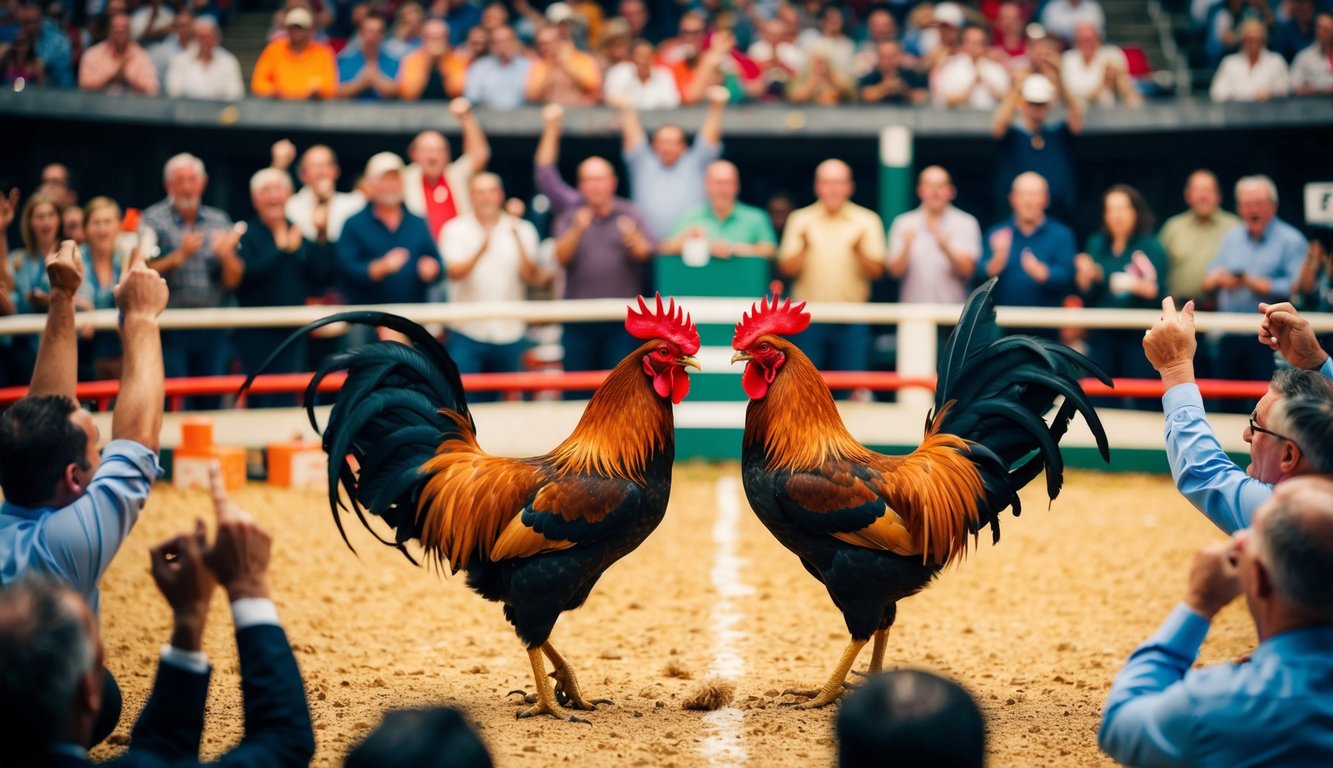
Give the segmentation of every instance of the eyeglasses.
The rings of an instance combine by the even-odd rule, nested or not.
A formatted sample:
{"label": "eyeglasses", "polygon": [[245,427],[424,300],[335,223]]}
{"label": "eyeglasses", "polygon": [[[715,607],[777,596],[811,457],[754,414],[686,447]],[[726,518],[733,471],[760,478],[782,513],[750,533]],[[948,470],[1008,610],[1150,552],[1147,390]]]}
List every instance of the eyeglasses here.
{"label": "eyeglasses", "polygon": [[1256,423],[1256,413],[1252,412],[1249,417],[1248,424],[1252,433],[1265,433],[1278,439],[1294,443],[1295,441],[1286,436],[1260,426]]}

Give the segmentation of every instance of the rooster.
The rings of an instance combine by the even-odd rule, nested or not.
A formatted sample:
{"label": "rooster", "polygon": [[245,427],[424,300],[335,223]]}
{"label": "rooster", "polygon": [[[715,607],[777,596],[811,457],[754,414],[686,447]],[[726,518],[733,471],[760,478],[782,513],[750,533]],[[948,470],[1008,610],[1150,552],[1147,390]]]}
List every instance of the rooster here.
{"label": "rooster", "polygon": [[[802,332],[811,322],[803,304],[762,300],[736,325],[733,362],[746,362],[741,383],[749,398],[742,448],[743,480],[748,501],[764,525],[823,584],[842,613],[852,640],[828,682],[819,691],[789,691],[807,697],[800,708],[822,707],[838,699],[860,650],[874,637],[870,674],[880,671],[898,601],[924,589],[944,566],[965,554],[971,540],[987,525],[998,542],[1000,512],[1011,505],[1016,516],[1021,510],[1017,492],[1045,469],[1048,495],[1054,500],[1062,484],[1063,463],[1058,444],[1076,410],[1089,422],[1103,458],[1110,460],[1104,430],[1077,380],[1086,372],[1110,383],[1105,374],[1083,356],[1057,343],[1026,336],[1001,337],[995,320],[992,279],[973,293],[940,358],[934,408],[926,418],[924,440],[914,452],[900,456],[881,455],[859,444],[847,430],[818,371],[796,345],[783,337]],[[1059,395],[1065,399],[1049,426],[1043,419]]]}
{"label": "rooster", "polygon": [[[517,717],[545,715],[579,721],[566,707],[588,711],[596,707],[582,695],[574,671],[549,641],[558,615],[581,606],[606,568],[639,546],[663,519],[670,491],[674,453],[673,405],[681,402],[690,388],[686,367],[698,368],[699,334],[691,319],[671,301],[665,309],[659,294],[653,311],[639,297],[637,310],[629,309],[625,328],[635,338],[648,340],[612,370],[590,400],[574,432],[549,454],[518,460],[489,455],[479,447],[458,369],[445,350],[423,328],[405,318],[377,312],[350,312],[324,318],[296,332],[275,353],[320,327],[339,322],[388,327],[409,340],[366,344],[329,358],[317,371],[304,395],[311,424],[318,430],[312,404],[320,380],[336,370],[348,371],[323,431],[323,447],[329,457],[329,505],[339,529],[350,548],[338,509],[350,510],[385,544],[396,548],[416,564],[405,543],[419,541],[429,565],[465,572],[468,586],[488,600],[499,601],[529,656],[537,688]],[[392,528],[393,538],[382,537],[369,523],[367,512]],[[547,676],[543,652],[554,668]]]}

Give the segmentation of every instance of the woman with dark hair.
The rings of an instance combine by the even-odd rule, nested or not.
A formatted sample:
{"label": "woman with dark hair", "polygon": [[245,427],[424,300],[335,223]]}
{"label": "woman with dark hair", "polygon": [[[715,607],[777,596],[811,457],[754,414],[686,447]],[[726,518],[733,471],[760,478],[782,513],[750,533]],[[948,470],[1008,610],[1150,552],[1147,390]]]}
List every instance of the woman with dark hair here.
{"label": "woman with dark hair", "polygon": [[[1086,307],[1102,309],[1129,308],[1153,309],[1159,307],[1167,276],[1168,263],[1163,247],[1153,235],[1153,217],[1140,193],[1131,186],[1118,184],[1109,188],[1103,197],[1101,230],[1090,236],[1084,252],[1075,256],[1075,283]],[[1154,372],[1142,352],[1140,331],[1131,329],[1096,329],[1089,334],[1090,357],[1113,377],[1153,378]],[[1133,407],[1137,404],[1131,399],[1128,404]]]}

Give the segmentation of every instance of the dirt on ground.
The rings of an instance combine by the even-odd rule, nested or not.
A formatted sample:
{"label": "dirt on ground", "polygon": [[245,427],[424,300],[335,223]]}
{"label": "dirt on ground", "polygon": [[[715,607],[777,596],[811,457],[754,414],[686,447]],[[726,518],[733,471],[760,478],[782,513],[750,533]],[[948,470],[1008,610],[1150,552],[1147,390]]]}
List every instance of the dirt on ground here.
{"label": "dirt on ground", "polygon": [[[276,603],[304,675],[318,742],[315,765],[333,766],[393,708],[453,704],[473,719],[499,766],[828,766],[834,761],[833,708],[803,712],[784,705],[783,689],[817,687],[827,678],[849,640],[841,617],[822,588],[766,531],[745,505],[736,464],[678,466],[669,510],[661,527],[640,549],[607,571],[583,609],[562,616],[551,640],[578,673],[585,695],[616,702],[587,715],[591,725],[514,717],[521,705],[509,691],[534,689],[528,659],[497,606],[469,592],[462,580],[421,569],[376,542],[351,518],[345,521],[358,555],[348,551],[336,531],[323,494],[287,491],[255,483],[232,495],[275,535],[272,575]],[[1024,492],[1024,514],[1002,521],[1003,540],[992,548],[987,534],[973,553],[920,595],[901,602],[885,666],[929,668],[958,680],[975,694],[987,718],[992,766],[1110,766],[1096,748],[1095,733],[1109,684],[1131,650],[1152,632],[1182,596],[1192,552],[1222,535],[1176,494],[1168,477],[1070,472],[1060,499],[1048,509],[1040,481]],[[148,576],[148,547],[212,515],[206,495],[160,485],[103,584],[102,612],[107,661],[124,691],[125,711],[112,743],[94,752],[101,759],[120,752],[151,687],[160,647],[168,639],[170,615]],[[217,596],[212,607],[205,645],[214,664],[203,752],[213,758],[238,741],[243,727],[235,647],[224,597]],[[1204,664],[1234,658],[1251,650],[1255,640],[1242,605],[1232,605],[1219,616],[1201,654]],[[708,677],[734,683],[732,707],[709,713],[682,708]],[[733,558],[727,558],[726,525],[718,525],[719,493],[738,500]]]}

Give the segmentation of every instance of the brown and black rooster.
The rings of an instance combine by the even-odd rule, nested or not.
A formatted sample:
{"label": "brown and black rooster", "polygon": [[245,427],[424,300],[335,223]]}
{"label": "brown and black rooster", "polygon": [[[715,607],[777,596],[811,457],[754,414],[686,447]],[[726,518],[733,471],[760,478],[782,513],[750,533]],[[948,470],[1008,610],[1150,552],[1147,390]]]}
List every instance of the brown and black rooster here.
{"label": "brown and black rooster", "polygon": [[[519,717],[546,715],[577,720],[564,706],[591,711],[595,703],[584,698],[572,669],[548,640],[559,614],[581,606],[606,568],[639,546],[663,519],[670,491],[674,453],[673,407],[690,389],[686,366],[698,368],[699,332],[672,300],[664,310],[660,295],[653,311],[639,298],[639,310],[629,309],[625,327],[633,337],[648,340],[615,367],[594,394],[573,433],[549,454],[523,460],[493,456],[479,448],[457,366],[428,332],[406,318],[375,312],[350,312],[324,318],[298,331],[286,344],[324,325],[343,322],[386,327],[404,335],[412,343],[380,342],[360,346],[327,359],[313,378],[304,398],[311,422],[316,427],[313,403],[318,381],[338,369],[348,371],[323,432],[323,446],[329,457],[329,504],[346,542],[339,510],[350,508],[374,534],[366,513],[382,519],[394,532],[393,538],[376,537],[412,558],[404,544],[416,539],[433,565],[466,571],[468,586],[488,600],[503,602],[504,613],[527,649],[536,683],[535,706],[517,712]],[[546,673],[543,652],[552,663],[555,687]]]}
{"label": "brown and black rooster", "polygon": [[[1103,428],[1078,382],[1083,373],[1110,380],[1085,357],[1055,342],[1024,336],[999,337],[992,296],[994,278],[973,293],[940,358],[934,410],[927,416],[923,441],[912,454],[885,456],[865,448],[849,433],[819,372],[795,344],[782,337],[802,332],[811,320],[803,305],[762,301],[736,325],[733,362],[746,361],[742,384],[750,399],[743,440],[743,481],[748,501],[762,522],[826,588],[843,615],[852,640],[828,683],[799,706],[805,708],[825,706],[840,697],[847,675],[862,647],[874,637],[870,672],[879,672],[898,601],[925,588],[945,564],[964,554],[975,535],[988,524],[998,542],[1000,513],[1008,506],[1020,513],[1019,490],[1045,470],[1049,498],[1054,499],[1062,485],[1063,463],[1058,444],[1076,410],[1088,421],[1104,459],[1110,459]],[[1049,426],[1043,418],[1061,395],[1065,399]]]}

